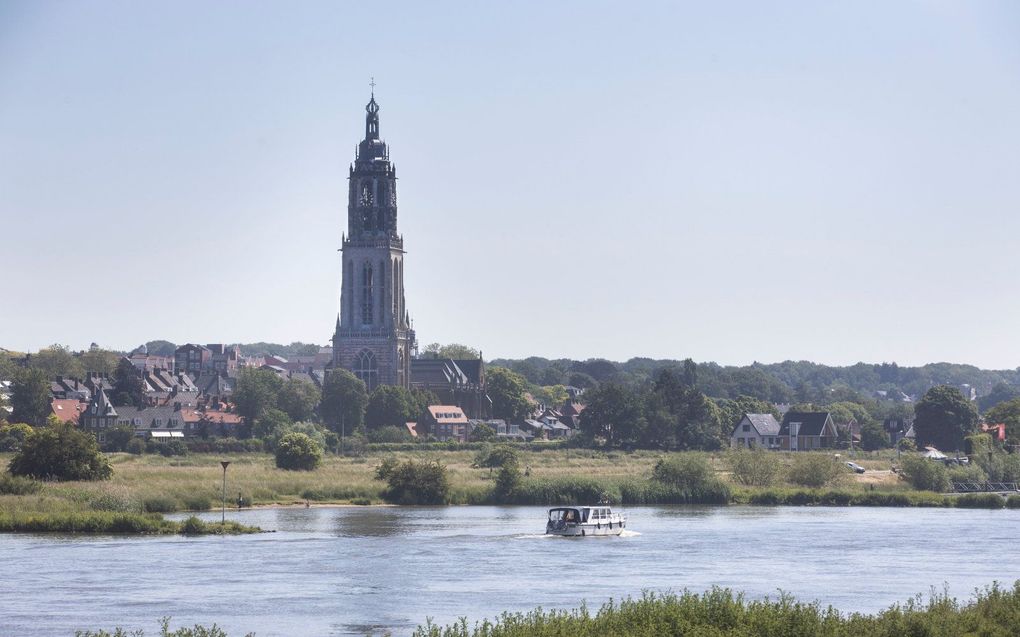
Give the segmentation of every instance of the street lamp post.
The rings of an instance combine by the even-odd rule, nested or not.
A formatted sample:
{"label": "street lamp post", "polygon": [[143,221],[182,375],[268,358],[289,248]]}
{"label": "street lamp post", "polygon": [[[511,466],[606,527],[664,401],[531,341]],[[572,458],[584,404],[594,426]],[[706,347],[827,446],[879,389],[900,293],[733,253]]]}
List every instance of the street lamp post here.
{"label": "street lamp post", "polygon": [[221,524],[225,524],[225,508],[226,488],[225,484],[227,468],[231,461],[221,461],[220,463],[223,469],[222,503],[221,514]]}

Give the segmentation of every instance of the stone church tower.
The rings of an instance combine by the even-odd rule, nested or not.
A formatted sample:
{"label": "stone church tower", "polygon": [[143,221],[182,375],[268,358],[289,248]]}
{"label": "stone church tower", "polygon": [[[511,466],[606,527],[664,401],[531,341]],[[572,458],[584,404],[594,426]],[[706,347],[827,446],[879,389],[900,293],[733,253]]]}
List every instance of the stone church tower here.
{"label": "stone church tower", "polygon": [[356,159],[349,172],[348,229],[342,241],[341,307],[333,339],[333,367],[348,369],[365,382],[370,392],[381,384],[410,387],[410,357],[415,348],[415,337],[405,305],[403,267],[403,240],[397,229],[396,171],[389,158],[389,146],[379,138],[379,107],[375,100],[374,93],[367,106],[365,139],[358,145]]}

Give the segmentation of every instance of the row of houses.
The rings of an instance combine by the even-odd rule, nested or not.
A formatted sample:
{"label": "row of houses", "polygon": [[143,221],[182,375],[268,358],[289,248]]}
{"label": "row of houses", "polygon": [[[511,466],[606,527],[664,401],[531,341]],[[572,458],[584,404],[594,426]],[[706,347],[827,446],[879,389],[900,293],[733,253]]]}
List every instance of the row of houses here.
{"label": "row of houses", "polygon": [[[834,422],[829,412],[804,412],[786,411],[779,422],[772,414],[745,414],[733,429],[730,436],[730,446],[734,448],[760,448],[764,449],[794,451],[835,448],[840,429],[845,430],[847,436],[856,443],[860,441],[860,428],[856,420],[838,424]],[[884,421],[883,426],[893,445],[903,438],[914,439],[913,419],[891,418]]]}

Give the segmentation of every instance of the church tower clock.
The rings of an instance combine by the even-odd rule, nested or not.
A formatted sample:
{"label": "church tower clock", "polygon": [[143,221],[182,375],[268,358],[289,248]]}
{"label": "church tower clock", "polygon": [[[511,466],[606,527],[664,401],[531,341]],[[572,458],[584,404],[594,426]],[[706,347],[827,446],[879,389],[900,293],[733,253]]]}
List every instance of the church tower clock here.
{"label": "church tower clock", "polygon": [[397,229],[396,169],[390,162],[388,145],[379,138],[379,107],[375,100],[374,91],[366,109],[365,137],[358,145],[355,162],[349,168],[348,229],[342,240],[342,270],[340,310],[333,339],[333,367],[348,369],[365,382],[370,392],[380,385],[395,385],[410,388],[410,358],[415,346],[415,337],[405,305],[403,278],[403,240]]}

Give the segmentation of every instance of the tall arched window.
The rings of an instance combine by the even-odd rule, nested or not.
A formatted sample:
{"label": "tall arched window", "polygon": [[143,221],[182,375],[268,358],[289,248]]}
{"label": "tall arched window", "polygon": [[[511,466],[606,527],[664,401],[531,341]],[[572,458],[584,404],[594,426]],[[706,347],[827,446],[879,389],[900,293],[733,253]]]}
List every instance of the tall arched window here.
{"label": "tall arched window", "polygon": [[399,325],[401,323],[399,313],[398,298],[397,271],[397,262],[394,258],[391,263],[391,289],[393,313],[395,319],[395,323]]}
{"label": "tall arched window", "polygon": [[379,309],[380,323],[384,325],[386,321],[387,305],[387,278],[385,264],[385,260],[380,260],[379,265],[379,280],[380,284],[378,298],[379,296]]}
{"label": "tall arched window", "polygon": [[356,357],[354,361],[354,375],[364,382],[369,392],[373,391],[378,384],[378,370],[376,358],[373,352],[367,349],[361,351]]}
{"label": "tall arched window", "polygon": [[346,270],[346,284],[343,291],[347,308],[346,314],[343,318],[348,327],[354,326],[355,320],[355,305],[354,274],[354,265],[353,260],[348,260]]}
{"label": "tall arched window", "polygon": [[363,263],[362,276],[362,287],[361,304],[362,324],[369,325],[373,323],[373,271],[371,263],[367,261]]}

